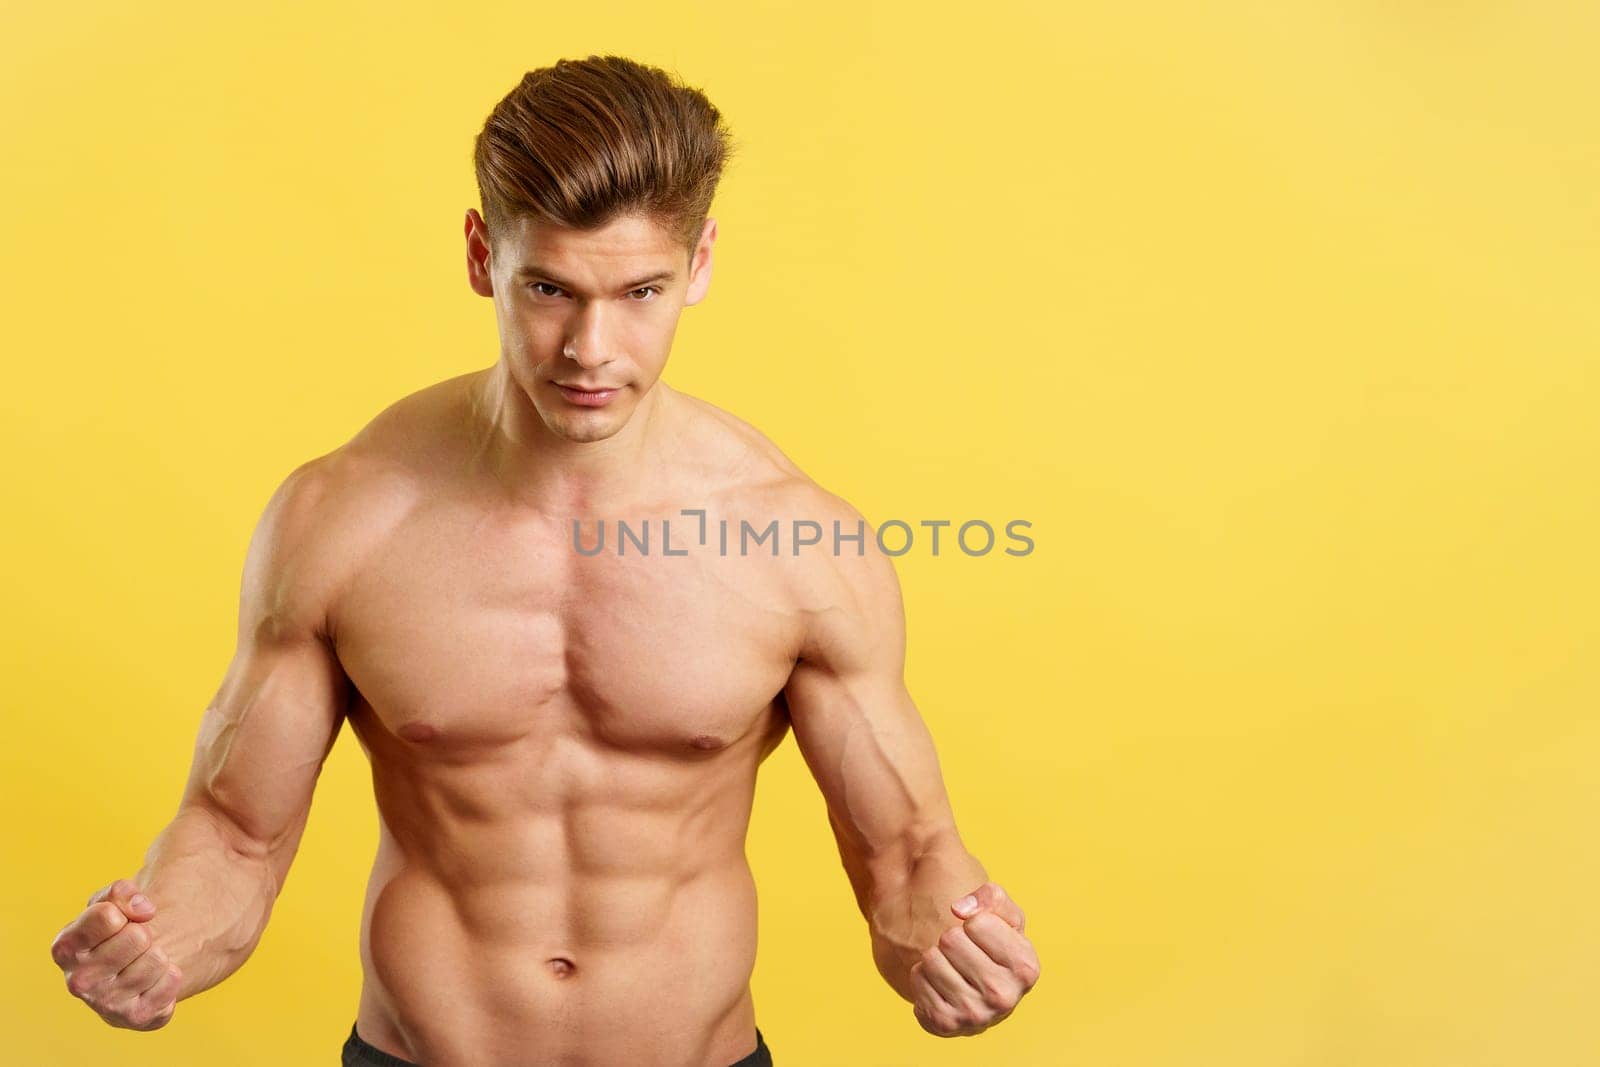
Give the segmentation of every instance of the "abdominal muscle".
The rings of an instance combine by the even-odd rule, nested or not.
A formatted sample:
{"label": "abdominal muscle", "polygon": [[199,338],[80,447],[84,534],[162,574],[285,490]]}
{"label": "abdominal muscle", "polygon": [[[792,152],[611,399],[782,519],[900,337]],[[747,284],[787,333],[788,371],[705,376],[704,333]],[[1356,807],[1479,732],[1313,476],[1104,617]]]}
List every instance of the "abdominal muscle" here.
{"label": "abdominal muscle", "polygon": [[[727,1067],[756,1048],[754,1007],[749,988],[756,953],[756,887],[742,849],[750,808],[744,789],[701,794],[675,810],[630,806],[623,774],[602,801],[529,811],[494,786],[492,772],[473,781],[474,805],[430,768],[412,767],[401,776],[374,775],[380,810],[380,840],[364,907],[360,944],[364,976],[357,1026],[363,1041],[428,1067],[568,1067],[643,1062],[669,1067]],[[703,767],[671,772],[703,786],[725,776]],[[666,780],[658,766],[643,776],[658,790]]]}

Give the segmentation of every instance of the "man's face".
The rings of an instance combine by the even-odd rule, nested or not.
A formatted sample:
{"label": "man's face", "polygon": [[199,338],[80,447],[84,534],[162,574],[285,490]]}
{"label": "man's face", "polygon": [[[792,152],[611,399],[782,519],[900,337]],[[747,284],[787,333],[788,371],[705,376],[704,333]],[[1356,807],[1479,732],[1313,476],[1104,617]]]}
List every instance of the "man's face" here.
{"label": "man's face", "polygon": [[506,368],[552,433],[574,442],[602,441],[621,430],[660,375],[667,360],[682,308],[699,302],[708,290],[716,223],[708,218],[692,256],[678,239],[652,220],[636,215],[619,217],[594,230],[567,229],[527,218],[518,219],[490,248],[484,223],[476,210],[467,211],[468,278],[475,292],[494,300]]}

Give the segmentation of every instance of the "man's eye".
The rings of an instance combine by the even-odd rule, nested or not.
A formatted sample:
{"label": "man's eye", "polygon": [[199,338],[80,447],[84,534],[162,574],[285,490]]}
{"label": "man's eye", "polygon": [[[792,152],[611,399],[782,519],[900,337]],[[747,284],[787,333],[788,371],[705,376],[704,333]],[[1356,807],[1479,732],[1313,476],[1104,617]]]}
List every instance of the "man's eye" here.
{"label": "man's eye", "polygon": [[[654,299],[653,295],[640,296],[640,294],[657,294],[661,291],[659,287],[649,286],[631,291],[629,295],[635,302],[647,302]],[[540,282],[531,282],[530,287],[540,295],[549,296],[555,296],[563,292],[560,288],[550,283]]]}

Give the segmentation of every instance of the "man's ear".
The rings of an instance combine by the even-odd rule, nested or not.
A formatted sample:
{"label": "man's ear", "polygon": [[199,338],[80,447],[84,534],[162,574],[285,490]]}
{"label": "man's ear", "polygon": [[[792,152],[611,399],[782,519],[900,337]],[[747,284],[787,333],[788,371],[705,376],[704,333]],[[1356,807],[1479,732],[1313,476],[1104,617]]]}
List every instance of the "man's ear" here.
{"label": "man's ear", "polygon": [[493,298],[492,269],[491,261],[492,251],[487,225],[476,209],[469,208],[466,215],[465,230],[468,274],[470,288],[480,296]]}
{"label": "man's ear", "polygon": [[691,257],[689,281],[684,304],[690,306],[699,303],[706,295],[710,284],[712,272],[712,250],[717,234],[717,220],[709,216],[703,226],[699,240]]}

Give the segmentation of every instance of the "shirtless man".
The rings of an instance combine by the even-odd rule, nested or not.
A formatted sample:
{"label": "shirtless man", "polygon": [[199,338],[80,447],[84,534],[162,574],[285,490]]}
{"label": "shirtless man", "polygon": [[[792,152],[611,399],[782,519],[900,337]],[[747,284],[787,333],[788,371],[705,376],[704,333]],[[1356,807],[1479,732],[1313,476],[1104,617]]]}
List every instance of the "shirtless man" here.
{"label": "shirtless man", "polygon": [[[850,505],[819,488],[754,428],[659,381],[682,310],[707,294],[716,220],[706,214],[714,178],[674,214],[680,184],[695,177],[685,166],[648,173],[643,188],[627,185],[614,161],[599,163],[592,124],[516,130],[558,182],[612,166],[600,202],[505,206],[485,161],[496,118],[522,103],[521,121],[534,124],[566,101],[607,99],[623,137],[647,143],[653,130],[683,160],[716,133],[716,110],[659,71],[605,56],[532,73],[492,117],[478,146],[488,217],[468,210],[464,235],[472,289],[494,301],[502,352],[493,367],[440,382],[392,405],[341,448],[300,465],[267,505],[246,553],[236,656],[203,717],[179,812],[150,848],[144,867],[98,892],[51,945],[71,991],[113,1026],[152,1031],[172,1019],[175,1003],[221,982],[248,958],[268,922],[307,820],[316,777],[346,720],[369,758],[381,827],[359,942],[365,978],[344,1064],[422,1063],[432,1067],[649,1064],[694,1067],[771,1064],[748,984],[754,968],[756,887],[743,851],[758,767],[791,729],[826,801],[842,859],[886,982],[912,1004],[920,1026],[935,1035],[975,1034],[1007,1016],[1039,977],[1021,911],[963,847],[929,735],[903,684],[904,619],[893,567]],[[822,543],[739,550],[743,526],[816,524]],[[618,521],[653,532],[652,552],[632,541],[594,539]],[[727,552],[719,550],[718,530],[737,531]]]}

